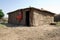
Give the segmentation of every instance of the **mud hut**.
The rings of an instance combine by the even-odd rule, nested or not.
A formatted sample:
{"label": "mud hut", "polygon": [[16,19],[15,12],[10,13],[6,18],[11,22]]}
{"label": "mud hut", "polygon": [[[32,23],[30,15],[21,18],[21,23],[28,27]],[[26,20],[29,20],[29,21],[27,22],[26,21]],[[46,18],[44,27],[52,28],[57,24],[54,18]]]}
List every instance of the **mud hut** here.
{"label": "mud hut", "polygon": [[11,12],[8,13],[8,23],[16,25],[20,25],[31,26],[37,26],[49,24],[53,22],[54,22],[54,16],[55,14],[49,11],[43,10],[37,8],[31,7],[27,8],[21,9]]}

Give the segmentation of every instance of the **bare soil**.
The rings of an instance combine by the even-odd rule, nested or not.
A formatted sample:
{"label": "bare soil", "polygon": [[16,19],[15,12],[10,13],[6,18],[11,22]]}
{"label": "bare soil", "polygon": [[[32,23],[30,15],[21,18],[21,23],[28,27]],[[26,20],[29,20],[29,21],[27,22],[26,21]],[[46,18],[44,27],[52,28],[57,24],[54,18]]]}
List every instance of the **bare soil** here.
{"label": "bare soil", "polygon": [[0,27],[0,40],[60,40],[60,27],[48,25],[43,25],[45,26],[32,27],[26,27],[25,26],[23,27],[18,26],[20,27]]}

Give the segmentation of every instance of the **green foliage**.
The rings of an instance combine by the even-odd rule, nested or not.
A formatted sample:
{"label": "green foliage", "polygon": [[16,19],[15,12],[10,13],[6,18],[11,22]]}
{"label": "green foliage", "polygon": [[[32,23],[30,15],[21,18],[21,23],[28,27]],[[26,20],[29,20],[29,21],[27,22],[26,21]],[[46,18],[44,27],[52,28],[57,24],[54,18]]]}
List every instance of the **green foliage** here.
{"label": "green foliage", "polygon": [[0,8],[0,20],[4,15],[4,14]]}
{"label": "green foliage", "polygon": [[60,22],[56,22],[56,25],[60,26]]}

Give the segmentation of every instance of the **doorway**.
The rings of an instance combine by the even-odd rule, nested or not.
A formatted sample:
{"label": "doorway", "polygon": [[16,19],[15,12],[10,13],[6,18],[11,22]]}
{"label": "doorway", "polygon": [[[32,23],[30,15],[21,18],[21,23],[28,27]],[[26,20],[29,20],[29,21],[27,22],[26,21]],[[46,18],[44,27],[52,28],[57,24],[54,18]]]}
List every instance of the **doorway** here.
{"label": "doorway", "polygon": [[26,11],[26,26],[30,26],[30,22],[29,20],[30,16],[29,18],[30,11]]}

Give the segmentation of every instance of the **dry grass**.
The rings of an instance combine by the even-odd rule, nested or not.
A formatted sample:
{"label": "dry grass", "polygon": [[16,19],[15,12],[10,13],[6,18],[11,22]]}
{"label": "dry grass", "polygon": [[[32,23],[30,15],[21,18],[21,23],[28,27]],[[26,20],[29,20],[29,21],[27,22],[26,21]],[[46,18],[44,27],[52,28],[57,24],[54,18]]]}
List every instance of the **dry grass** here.
{"label": "dry grass", "polygon": [[43,25],[45,26],[33,27],[1,27],[0,30],[0,40],[60,40],[60,27],[53,26],[47,25]]}

